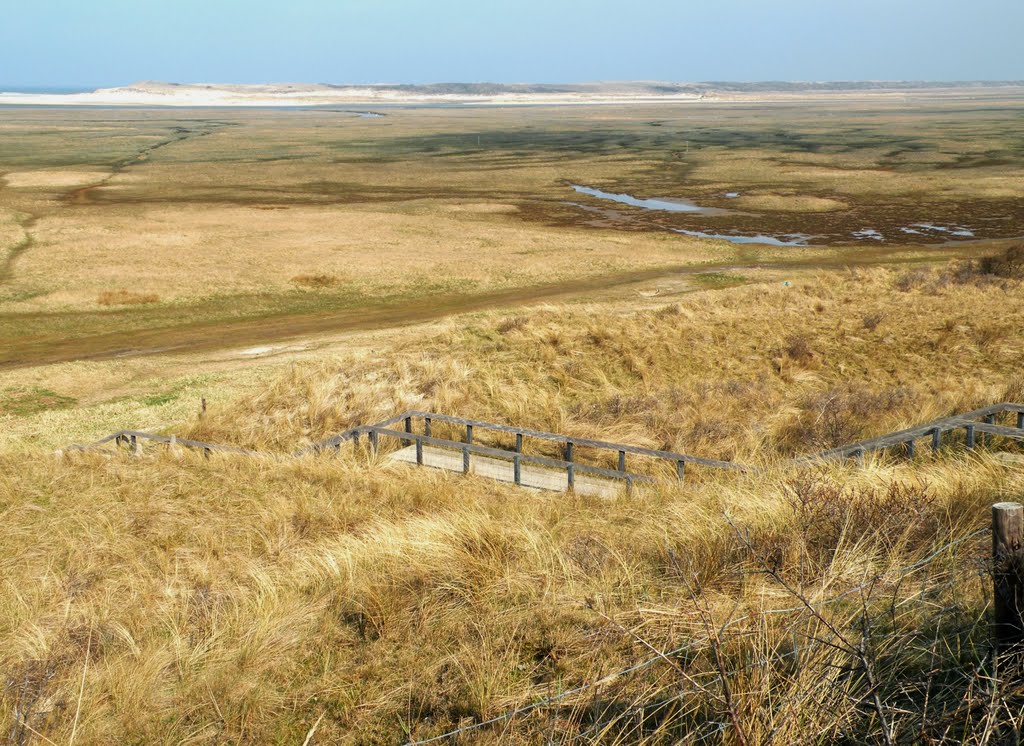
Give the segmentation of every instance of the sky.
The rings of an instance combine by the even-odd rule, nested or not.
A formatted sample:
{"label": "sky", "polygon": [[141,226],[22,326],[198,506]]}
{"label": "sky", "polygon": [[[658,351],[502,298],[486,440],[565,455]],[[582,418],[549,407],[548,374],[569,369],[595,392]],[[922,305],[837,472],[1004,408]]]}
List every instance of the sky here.
{"label": "sky", "polygon": [[0,88],[115,86],[139,80],[241,83],[286,82],[350,83],[511,82],[557,83],[605,80],[722,81],[803,80],[1024,80],[1024,0],[531,0],[0,0]]}

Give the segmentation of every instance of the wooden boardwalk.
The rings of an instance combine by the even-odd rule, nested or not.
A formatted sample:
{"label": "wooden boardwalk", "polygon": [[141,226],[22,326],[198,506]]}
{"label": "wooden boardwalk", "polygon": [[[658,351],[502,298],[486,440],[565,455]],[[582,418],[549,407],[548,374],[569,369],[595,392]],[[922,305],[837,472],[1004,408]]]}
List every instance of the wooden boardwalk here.
{"label": "wooden boardwalk", "polygon": [[[623,485],[628,491],[635,483],[655,482],[655,477],[627,469],[637,457],[671,465],[677,480],[683,481],[688,466],[721,470],[758,471],[755,467],[680,453],[589,439],[421,411],[407,411],[375,424],[356,427],[295,452],[292,457],[338,452],[347,444],[358,448],[364,438],[373,452],[379,452],[383,441],[400,444],[393,461],[478,474],[532,489],[574,489],[588,494],[613,495]],[[952,446],[970,449],[991,444],[994,437],[1024,442],[1024,404],[1005,402],[814,454],[791,459],[788,464],[799,467],[818,462],[853,459],[860,461],[870,452],[889,452],[914,458],[921,439],[935,452]],[[288,457],[277,454],[263,454],[232,447],[123,429],[91,445],[71,445],[67,450],[88,450],[109,445],[127,445],[134,454],[141,454],[143,441],[201,451],[208,456],[218,453]],[[580,462],[577,449],[605,454],[605,462],[618,463],[613,470]],[[505,442],[505,447],[484,446],[473,439],[481,431],[494,433],[492,442]],[[454,434],[447,438],[436,437],[431,428],[441,422]],[[538,450],[545,453],[557,452],[558,457],[535,455]],[[528,440],[534,454],[523,450]]]}
{"label": "wooden boardwalk", "polygon": [[[566,470],[531,464],[520,465],[519,486],[530,489],[565,492],[569,489]],[[502,482],[516,484],[515,463],[509,459],[477,455],[472,458],[468,473]],[[421,465],[454,472],[465,473],[462,451],[432,446],[422,447],[422,461]],[[607,498],[613,498],[624,489],[623,482],[585,475],[575,476],[573,487],[574,491],[581,494]],[[406,447],[389,455],[389,460],[396,463],[417,465],[417,449],[415,445]]]}

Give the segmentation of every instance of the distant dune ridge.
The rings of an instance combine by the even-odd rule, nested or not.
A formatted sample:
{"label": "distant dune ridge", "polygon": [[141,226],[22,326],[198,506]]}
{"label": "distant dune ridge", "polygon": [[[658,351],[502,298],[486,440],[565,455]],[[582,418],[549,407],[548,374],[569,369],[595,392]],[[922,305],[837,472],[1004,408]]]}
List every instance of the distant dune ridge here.
{"label": "distant dune ridge", "polygon": [[552,84],[445,83],[421,85],[388,84],[356,85],[281,83],[251,85],[231,84],[184,84],[153,81],[141,81],[130,85],[81,93],[18,93],[0,92],[0,105],[193,106],[307,106],[362,103],[395,104],[595,104],[681,102],[707,100],[785,100],[804,97],[899,96],[986,96],[1024,93],[1024,81],[900,82],[869,81],[855,82],[786,82],[774,81],[751,83],[721,82],[685,83],[643,81]]}

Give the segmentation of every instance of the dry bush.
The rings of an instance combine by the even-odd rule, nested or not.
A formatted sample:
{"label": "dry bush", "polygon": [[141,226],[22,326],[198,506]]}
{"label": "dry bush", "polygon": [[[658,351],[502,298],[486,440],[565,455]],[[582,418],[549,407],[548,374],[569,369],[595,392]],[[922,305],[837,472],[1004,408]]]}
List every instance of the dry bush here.
{"label": "dry bush", "polygon": [[[914,551],[926,546],[941,529],[946,515],[944,505],[923,485],[894,482],[882,489],[851,488],[827,479],[820,479],[812,475],[794,481],[791,485],[790,507],[793,511],[792,525],[800,542],[800,572],[806,572],[805,560],[819,572],[828,566],[837,552],[856,547],[858,551]],[[814,578],[804,575],[805,582]],[[784,573],[795,568],[783,568]]]}
{"label": "dry bush", "polygon": [[526,316],[510,316],[498,323],[496,327],[497,331],[501,334],[507,334],[513,331],[520,330],[529,325],[529,318]]}
{"label": "dry bush", "polygon": [[152,293],[137,293],[121,289],[114,291],[103,291],[97,298],[97,303],[104,306],[123,305],[142,305],[158,303],[160,299],[159,295]]}
{"label": "dry bush", "polygon": [[806,364],[814,358],[814,354],[810,342],[805,335],[793,334],[786,338],[783,350],[785,355],[793,361]]}
{"label": "dry bush", "polygon": [[917,395],[910,389],[903,387],[888,388],[877,391],[861,386],[850,385],[812,393],[799,403],[796,415],[779,430],[780,446],[793,450],[834,448],[863,438],[869,432],[879,432],[878,422],[883,421],[892,411],[908,411],[913,405]]}
{"label": "dry bush", "polygon": [[931,270],[919,268],[903,272],[897,276],[894,284],[897,289],[903,292],[908,292],[913,289],[921,287],[931,278],[932,274]]}
{"label": "dry bush", "polygon": [[994,256],[981,258],[976,263],[978,274],[989,275],[1001,278],[1019,280],[1024,279],[1024,244],[1014,244],[1006,249],[1003,253]]}
{"label": "dry bush", "polygon": [[997,285],[1005,287],[1013,287],[1024,278],[1024,244],[1014,244],[999,254],[974,260],[965,260],[953,264],[941,274],[937,281],[937,286],[950,283],[963,284],[971,283],[978,286]]}
{"label": "dry bush", "polygon": [[862,324],[864,328],[870,331],[874,331],[885,318],[885,313],[877,312],[866,315],[862,318]]}

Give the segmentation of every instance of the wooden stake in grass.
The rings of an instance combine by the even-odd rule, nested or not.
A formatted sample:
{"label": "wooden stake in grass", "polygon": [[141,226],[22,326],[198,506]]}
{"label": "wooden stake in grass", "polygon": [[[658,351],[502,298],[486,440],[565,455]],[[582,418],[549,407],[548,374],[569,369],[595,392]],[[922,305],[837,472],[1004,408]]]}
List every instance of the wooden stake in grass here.
{"label": "wooden stake in grass", "polygon": [[1019,658],[1024,647],[1024,569],[1024,504],[1005,502],[993,505],[992,510],[994,601],[994,640],[997,653],[1001,655],[1012,653],[1014,658]]}

